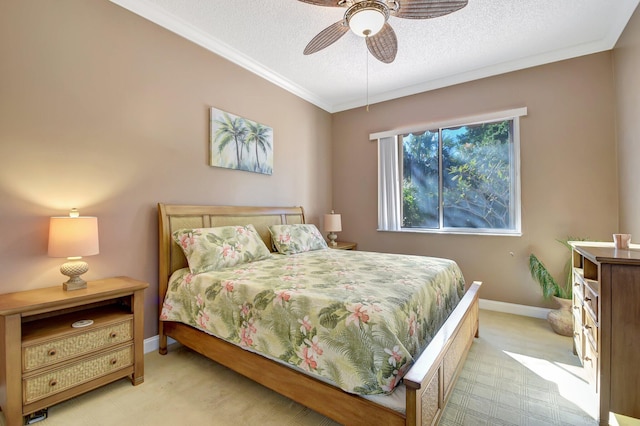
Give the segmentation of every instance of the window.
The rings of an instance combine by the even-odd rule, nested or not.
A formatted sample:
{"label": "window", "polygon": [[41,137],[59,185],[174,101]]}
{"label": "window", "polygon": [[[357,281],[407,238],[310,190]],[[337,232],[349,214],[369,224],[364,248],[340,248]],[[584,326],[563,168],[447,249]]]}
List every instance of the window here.
{"label": "window", "polygon": [[474,117],[454,123],[436,124],[414,129],[377,134],[379,149],[379,230],[422,231],[482,234],[520,234],[519,129],[519,117],[526,114],[526,108],[478,117]]}

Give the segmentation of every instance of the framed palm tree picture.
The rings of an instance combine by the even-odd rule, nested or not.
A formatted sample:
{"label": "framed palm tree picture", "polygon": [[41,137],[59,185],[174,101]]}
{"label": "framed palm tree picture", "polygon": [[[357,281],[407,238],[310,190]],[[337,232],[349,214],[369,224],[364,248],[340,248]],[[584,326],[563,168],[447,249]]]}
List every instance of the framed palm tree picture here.
{"label": "framed palm tree picture", "polygon": [[211,131],[210,142],[210,166],[235,169],[271,175],[273,171],[273,128],[211,107],[210,112]]}

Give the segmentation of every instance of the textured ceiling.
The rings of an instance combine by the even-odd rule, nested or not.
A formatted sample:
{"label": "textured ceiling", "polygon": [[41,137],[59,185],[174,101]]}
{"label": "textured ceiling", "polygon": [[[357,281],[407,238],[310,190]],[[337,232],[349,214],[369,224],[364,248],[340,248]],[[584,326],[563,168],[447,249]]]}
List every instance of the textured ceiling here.
{"label": "textured ceiling", "polygon": [[520,69],[597,52],[612,49],[640,0],[470,0],[466,7],[447,16],[425,20],[413,20],[390,17],[389,22],[395,30],[398,40],[398,55],[392,64],[383,64],[368,54],[364,39],[350,33],[320,52],[307,56],[302,53],[307,43],[321,30],[342,19],[345,8],[321,7],[294,0],[110,0],[115,3],[212,51],[330,112],[335,112]]}

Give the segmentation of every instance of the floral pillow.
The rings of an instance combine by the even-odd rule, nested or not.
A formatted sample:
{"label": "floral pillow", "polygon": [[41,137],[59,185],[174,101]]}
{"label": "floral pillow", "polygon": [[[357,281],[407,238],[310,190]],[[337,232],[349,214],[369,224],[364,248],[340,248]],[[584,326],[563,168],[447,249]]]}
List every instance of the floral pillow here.
{"label": "floral pillow", "polygon": [[309,251],[328,248],[327,244],[315,225],[311,224],[293,224],[291,225],[271,225],[269,228],[272,238],[273,243],[278,252],[282,254],[294,254]]}
{"label": "floral pillow", "polygon": [[174,240],[182,249],[188,262],[189,267],[192,274],[197,274],[263,259],[270,257],[270,252],[252,224],[244,226],[227,226],[211,228],[183,229],[175,231],[172,235]]}

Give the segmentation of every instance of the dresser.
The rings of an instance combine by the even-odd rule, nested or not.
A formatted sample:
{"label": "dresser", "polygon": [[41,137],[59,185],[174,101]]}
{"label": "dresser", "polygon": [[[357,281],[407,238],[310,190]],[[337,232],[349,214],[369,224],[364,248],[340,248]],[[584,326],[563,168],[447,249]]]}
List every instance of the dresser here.
{"label": "dresser", "polygon": [[600,243],[572,242],[573,282],[574,350],[582,362],[593,390],[598,396],[601,425],[609,425],[609,412],[640,419],[640,246],[633,244],[629,250],[614,249],[613,243]]}
{"label": "dresser", "polygon": [[23,424],[23,417],[32,415],[52,405],[121,378],[129,377],[134,385],[142,384],[144,371],[143,344],[144,310],[144,291],[148,284],[128,277],[118,277],[88,282],[86,290],[65,291],[59,286],[0,295],[0,404],[8,426],[18,426]]}

